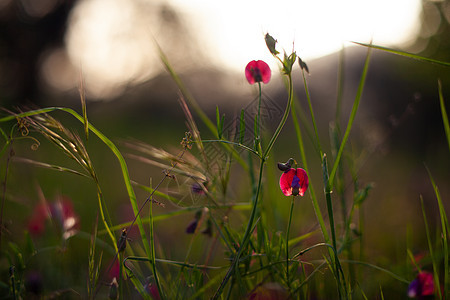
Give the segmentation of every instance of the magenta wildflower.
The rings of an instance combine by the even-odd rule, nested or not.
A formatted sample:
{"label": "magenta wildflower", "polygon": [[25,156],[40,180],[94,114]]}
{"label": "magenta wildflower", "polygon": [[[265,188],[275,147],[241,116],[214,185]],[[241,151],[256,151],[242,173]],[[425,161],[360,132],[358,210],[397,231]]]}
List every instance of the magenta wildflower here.
{"label": "magenta wildflower", "polygon": [[47,220],[50,216],[50,212],[47,204],[45,203],[41,203],[34,207],[33,213],[31,217],[28,222],[27,226],[29,231],[32,235],[40,235],[44,232],[46,219]]}
{"label": "magenta wildflower", "polygon": [[285,196],[292,196],[290,195],[296,196],[298,195],[303,196],[307,189],[309,184],[308,176],[305,170],[301,168],[293,169],[295,168],[291,168],[283,172],[280,178],[279,184],[282,191]]}
{"label": "magenta wildflower", "polygon": [[408,288],[408,297],[421,299],[424,297],[434,295],[434,283],[433,274],[429,272],[425,271],[421,271],[417,276],[410,284]]}
{"label": "magenta wildflower", "polygon": [[267,63],[261,60],[256,60],[258,61],[253,60],[248,63],[245,69],[245,75],[247,79],[250,84],[253,84],[257,82],[262,82],[266,84],[270,81],[271,77],[271,72],[270,68]]}
{"label": "magenta wildflower", "polygon": [[31,234],[36,235],[40,235],[44,232],[45,224],[48,219],[51,219],[59,224],[64,239],[67,239],[77,233],[79,228],[79,217],[74,211],[72,203],[70,199],[66,197],[59,197],[56,201],[50,204],[45,202],[39,204],[35,207],[32,215],[28,223],[28,229]]}

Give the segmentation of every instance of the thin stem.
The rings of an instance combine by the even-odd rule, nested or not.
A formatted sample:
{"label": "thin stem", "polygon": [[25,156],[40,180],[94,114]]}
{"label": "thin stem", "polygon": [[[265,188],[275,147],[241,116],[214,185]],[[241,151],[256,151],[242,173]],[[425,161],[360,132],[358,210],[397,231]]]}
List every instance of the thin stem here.
{"label": "thin stem", "polygon": [[258,109],[257,118],[256,137],[256,151],[258,151],[260,152],[262,142],[261,141],[261,132],[260,134],[261,126],[261,103],[262,99],[261,82],[258,82],[258,91],[259,89],[258,98]]}
{"label": "thin stem", "polygon": [[2,195],[2,200],[0,214],[0,249],[1,251],[2,242],[3,222],[4,202],[5,204],[6,198],[7,180],[8,176],[9,168],[12,155],[13,155],[12,141],[11,139],[10,146],[10,152],[8,155],[6,164],[5,173],[3,184]]}
{"label": "thin stem", "polygon": [[286,276],[288,288],[290,289],[289,269],[289,238],[290,230],[292,219],[294,204],[295,200],[295,196],[293,196],[291,202],[289,218],[286,234]]}
{"label": "thin stem", "polygon": [[260,165],[259,178],[257,189],[255,194],[251,213],[247,226],[245,233],[238,251],[235,256],[228,271],[222,281],[218,289],[212,299],[218,299],[222,292],[225,286],[234,272],[239,263],[240,258],[244,249],[245,249],[250,237],[253,226],[254,221],[256,214],[258,204],[259,194],[261,189],[262,181],[263,169],[265,161],[264,159],[261,159]]}
{"label": "thin stem", "polygon": [[283,116],[279,124],[266,149],[263,154],[263,159],[265,160],[268,156],[273,146],[281,131],[284,126],[289,115],[293,100],[293,86],[291,74],[287,74],[288,78],[288,86],[289,92],[287,105]]}

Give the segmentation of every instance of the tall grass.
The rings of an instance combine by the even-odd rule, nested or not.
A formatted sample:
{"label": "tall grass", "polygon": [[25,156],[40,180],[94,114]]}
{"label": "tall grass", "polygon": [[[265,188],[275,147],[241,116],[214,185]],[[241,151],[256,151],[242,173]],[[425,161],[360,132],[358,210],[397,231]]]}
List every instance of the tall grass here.
{"label": "tall grass", "polygon": [[[320,137],[317,110],[308,86],[308,66],[294,52],[281,54],[276,48],[276,40],[266,34],[266,45],[276,61],[285,80],[287,93],[283,112],[274,130],[261,131],[262,84],[258,82],[258,106],[250,127],[243,111],[235,121],[234,133],[226,132],[227,117],[216,108],[216,120],[211,120],[185,86],[162,49],[158,47],[161,60],[180,90],[179,103],[185,115],[188,132],[182,137],[177,155],[135,140],[123,143],[129,154],[124,156],[117,146],[89,121],[84,90],[80,86],[82,114],[70,108],[58,107],[11,112],[0,118],[0,132],[5,142],[0,153],[5,160],[2,192],[0,249],[7,259],[1,260],[2,276],[0,287],[6,298],[16,299],[33,294],[26,276],[29,258],[38,255],[28,234],[23,245],[19,246],[3,234],[4,206],[9,204],[8,178],[12,165],[15,145],[25,139],[36,141],[44,137],[76,164],[75,168],[21,158],[22,162],[52,171],[87,177],[95,184],[98,216],[87,236],[86,279],[66,289],[70,295],[82,295],[86,298],[114,298],[127,299],[137,294],[146,299],[261,299],[262,295],[269,295],[270,299],[351,298],[385,298],[388,289],[377,283],[374,290],[364,281],[375,272],[391,285],[391,280],[401,286],[406,296],[409,283],[416,274],[398,273],[399,268],[381,266],[364,256],[364,222],[361,208],[370,198],[371,183],[362,187],[348,146],[360,103],[364,100],[364,90],[373,48],[448,67],[448,63],[370,44],[357,43],[368,48],[352,108],[346,121],[341,111],[344,70],[340,67],[335,119],[331,125],[329,142]],[[294,196],[281,200],[276,181],[274,153],[290,117],[295,131],[295,141],[291,156],[300,153],[293,161],[310,175],[310,183],[305,196],[311,200],[316,226],[302,232],[292,225],[300,222],[294,215],[306,209],[307,203]],[[109,186],[103,186],[95,167],[87,143],[95,137],[105,145],[118,161],[122,179],[134,216],[128,222],[118,223],[111,215],[111,204],[102,194]],[[422,212],[435,285],[436,296],[441,299],[449,296],[448,222],[443,200],[430,170],[424,169],[428,175],[438,203],[440,226],[437,230],[440,238],[434,242],[422,198]],[[149,185],[132,180],[125,157],[143,164],[155,166],[163,172],[158,178],[150,178]],[[51,116],[59,111],[72,117],[83,126],[84,138]],[[440,80],[438,90],[444,130],[450,148],[450,130]],[[308,107],[303,108],[293,88],[297,82],[303,85]],[[177,224],[177,216],[193,217],[188,226]],[[164,241],[169,238],[164,233],[174,229],[180,232],[180,237],[170,237],[170,244]],[[61,290],[52,291],[45,287],[39,296],[50,297]],[[409,249],[405,256],[412,258],[418,272],[423,270]],[[135,189],[140,189],[148,195],[139,204]],[[136,223],[139,241],[128,239]],[[112,283],[109,277],[118,261],[120,267]],[[161,222],[170,223],[171,230],[160,231]],[[221,159],[210,157],[207,149],[214,149]],[[345,186],[353,186],[351,197],[345,192]],[[309,159],[308,147],[314,149],[314,159]],[[312,176],[315,170],[322,175],[320,180]],[[164,182],[176,191],[162,189]],[[347,122],[342,135],[340,124]],[[337,213],[338,197],[342,214]],[[1,240],[10,240],[7,247]],[[76,236],[84,236],[80,230]],[[205,126],[207,133],[200,131]]]}

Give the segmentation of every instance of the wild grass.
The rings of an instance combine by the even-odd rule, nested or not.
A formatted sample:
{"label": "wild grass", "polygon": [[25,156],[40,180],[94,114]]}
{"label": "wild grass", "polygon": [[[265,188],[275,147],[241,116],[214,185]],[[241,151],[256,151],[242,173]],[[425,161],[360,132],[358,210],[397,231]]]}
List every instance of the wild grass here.
{"label": "wild grass", "polygon": [[[343,98],[342,87],[344,72],[340,67],[335,119],[330,126],[330,137],[326,141],[319,133],[314,100],[308,89],[308,66],[294,52],[281,54],[276,48],[276,40],[267,34],[266,42],[285,79],[287,95],[283,112],[274,129],[262,127],[262,83],[257,82],[258,104],[250,124],[243,109],[230,128],[226,128],[227,117],[216,108],[216,120],[211,120],[188,90],[162,50],[158,47],[161,60],[179,89],[179,104],[186,118],[187,132],[180,128],[181,140],[177,150],[164,150],[140,141],[122,142],[123,151],[89,121],[83,85],[80,86],[81,114],[70,108],[56,107],[13,112],[6,110],[0,121],[0,132],[4,142],[1,151],[3,179],[1,211],[0,262],[1,273],[0,292],[5,299],[64,297],[68,298],[157,299],[367,299],[407,296],[409,283],[425,269],[432,270],[434,283],[434,297],[441,299],[449,297],[448,222],[443,200],[431,171],[424,167],[423,172],[428,175],[437,200],[440,224],[432,231],[421,194],[417,196],[421,203],[428,249],[422,261],[417,260],[409,247],[404,253],[405,261],[413,261],[414,269],[402,262],[387,261],[382,265],[375,263],[378,259],[366,256],[365,235],[364,205],[371,200],[370,193],[375,186],[360,179],[352,150],[349,146],[359,107],[363,97],[373,49],[389,52],[445,67],[450,64],[371,44],[356,43],[368,48],[349,118],[345,120],[341,110]],[[18,195],[9,192],[11,172],[19,161],[31,168],[41,168],[49,172],[59,172],[69,185],[75,184],[70,176],[88,179],[95,188],[96,209],[95,218],[87,219],[83,212],[57,213],[48,199],[41,197],[44,210],[41,216],[44,233],[27,228],[18,236],[10,235],[10,230],[21,226],[20,219],[26,219],[26,212],[10,209],[19,216],[4,215],[5,207],[19,205]],[[121,223],[112,216],[117,204],[105,197],[103,192],[111,188],[99,176],[91,153],[96,150],[89,147],[95,137],[115,159],[133,216]],[[278,187],[278,178],[283,172],[276,170],[275,151],[290,117],[295,134],[291,142],[292,155],[284,158],[290,168],[303,168],[311,178],[305,196],[284,197]],[[44,161],[16,156],[16,145],[30,141],[38,152],[42,140],[47,140],[69,160],[62,163]],[[134,180],[129,168],[130,161],[160,169],[160,175],[151,177],[144,183]],[[450,131],[441,82],[437,80],[442,122],[450,151]],[[60,112],[75,119],[83,129],[81,135],[63,123]],[[299,218],[307,205],[307,197],[311,202],[313,215],[307,218],[314,226],[307,227]],[[303,85],[308,107],[303,108],[293,88],[298,83]],[[88,232],[67,223],[70,216],[73,223],[89,224]],[[68,270],[78,276],[51,281]],[[179,216],[192,219],[189,224],[179,223]],[[321,180],[314,177],[312,173],[321,173]],[[339,126],[347,123],[343,133]],[[51,259],[56,254],[62,255],[57,259]],[[201,133],[200,127],[208,129]]]}

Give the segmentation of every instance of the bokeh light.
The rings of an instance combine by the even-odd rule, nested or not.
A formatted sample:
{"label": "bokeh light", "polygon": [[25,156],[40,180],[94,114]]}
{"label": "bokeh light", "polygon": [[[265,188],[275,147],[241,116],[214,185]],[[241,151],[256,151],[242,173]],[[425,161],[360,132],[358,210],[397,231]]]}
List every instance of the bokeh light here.
{"label": "bokeh light", "polygon": [[[293,47],[305,59],[316,58],[338,50],[348,41],[373,42],[379,44],[396,46],[403,45],[417,36],[420,26],[421,0],[375,1],[364,0],[324,1],[239,1],[233,0],[221,2],[198,0],[185,1],[179,0],[158,1],[118,0],[81,0],[73,11],[66,37],[68,56],[73,66],[82,69],[88,90],[94,97],[107,98],[117,95],[128,85],[143,82],[162,72],[154,41],[162,45],[165,51],[171,52],[180,65],[195,64],[195,59],[206,54],[207,59],[201,65],[209,64],[234,71],[241,70],[248,61],[255,59],[271,60],[262,38],[267,31],[278,39],[280,48],[290,51]],[[67,84],[57,83],[64,88]]]}

